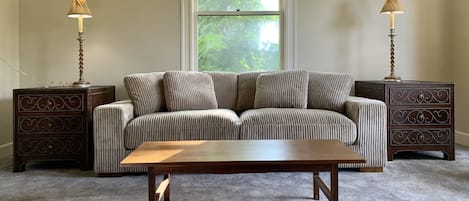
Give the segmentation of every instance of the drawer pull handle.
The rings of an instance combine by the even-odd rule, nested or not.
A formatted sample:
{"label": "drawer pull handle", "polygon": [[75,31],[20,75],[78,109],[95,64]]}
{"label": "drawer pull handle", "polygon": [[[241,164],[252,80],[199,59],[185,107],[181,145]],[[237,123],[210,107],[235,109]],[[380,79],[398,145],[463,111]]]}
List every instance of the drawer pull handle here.
{"label": "drawer pull handle", "polygon": [[424,99],[424,95],[423,94],[419,94],[418,97],[420,99]]}
{"label": "drawer pull handle", "polygon": [[52,101],[48,100],[47,103],[47,105],[52,105]]}
{"label": "drawer pull handle", "polygon": [[52,128],[53,126],[53,124],[49,122],[48,124],[48,128]]}
{"label": "drawer pull handle", "polygon": [[52,149],[54,147],[52,145],[48,145],[48,149]]}
{"label": "drawer pull handle", "polygon": [[425,118],[426,117],[422,114],[421,115],[420,114],[418,118],[420,119],[418,120],[424,120]]}

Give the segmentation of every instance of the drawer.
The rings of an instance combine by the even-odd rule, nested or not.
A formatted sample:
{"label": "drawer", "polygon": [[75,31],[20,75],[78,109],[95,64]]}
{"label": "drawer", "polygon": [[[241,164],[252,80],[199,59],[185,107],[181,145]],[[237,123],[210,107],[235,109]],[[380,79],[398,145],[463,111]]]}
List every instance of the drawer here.
{"label": "drawer", "polygon": [[17,96],[17,109],[16,107],[17,112],[52,112],[75,111],[84,111],[85,107],[84,102],[84,94],[22,94]]}
{"label": "drawer", "polygon": [[452,133],[450,128],[434,128],[430,129],[391,129],[391,140],[390,144],[393,146],[400,146],[423,145],[450,145]]}
{"label": "drawer", "polygon": [[83,116],[71,115],[65,115],[61,116],[17,116],[17,124],[18,134],[28,134],[39,133],[43,134],[52,133],[81,133],[84,129],[84,120]]}
{"label": "drawer", "polygon": [[390,121],[391,125],[435,125],[439,126],[444,125],[451,125],[451,119],[452,115],[451,112],[451,108],[390,108]]}
{"label": "drawer", "polygon": [[389,98],[390,96],[389,104],[392,105],[423,105],[421,104],[430,105],[451,104],[452,100],[451,91],[451,87],[431,88],[404,88],[394,87],[389,89]]}
{"label": "drawer", "polygon": [[17,151],[20,156],[41,156],[62,155],[60,156],[67,155],[80,155],[84,149],[82,140],[78,137],[48,137],[44,138],[18,138]]}

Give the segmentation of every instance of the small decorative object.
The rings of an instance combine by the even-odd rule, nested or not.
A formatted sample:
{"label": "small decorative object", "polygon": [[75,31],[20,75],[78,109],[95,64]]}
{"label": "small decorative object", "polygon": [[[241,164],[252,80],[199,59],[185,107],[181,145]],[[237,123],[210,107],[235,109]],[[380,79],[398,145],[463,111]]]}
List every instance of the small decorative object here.
{"label": "small decorative object", "polygon": [[84,81],[83,76],[83,68],[84,70],[83,61],[83,43],[85,39],[83,37],[83,19],[86,18],[91,18],[92,16],[91,12],[87,4],[86,0],[72,0],[72,4],[67,16],[71,18],[77,18],[78,20],[78,32],[79,50],[79,79],[78,81],[73,83],[73,86],[80,87],[86,87],[91,86],[89,82]]}
{"label": "small decorative object", "polygon": [[395,75],[394,73],[395,69],[395,46],[394,42],[395,32],[395,14],[403,14],[404,12],[403,8],[399,0],[386,0],[384,5],[381,11],[381,14],[389,14],[390,16],[390,35],[389,35],[391,43],[390,57],[391,61],[390,66],[390,75],[385,77],[384,79],[385,81],[389,81],[400,82],[401,78],[400,77]]}

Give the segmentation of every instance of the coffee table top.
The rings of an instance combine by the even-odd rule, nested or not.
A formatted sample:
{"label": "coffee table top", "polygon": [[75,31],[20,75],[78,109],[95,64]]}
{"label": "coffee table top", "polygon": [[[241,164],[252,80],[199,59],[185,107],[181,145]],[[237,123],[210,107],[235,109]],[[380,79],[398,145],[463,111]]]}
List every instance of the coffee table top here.
{"label": "coffee table top", "polygon": [[223,140],[221,141],[175,141],[153,142],[145,142],[135,150],[121,162],[121,167],[151,167],[160,164],[168,165],[173,164],[189,164],[194,163],[198,164],[209,163],[264,163],[289,162],[297,164],[320,164],[343,163],[362,163],[366,162],[363,157],[349,148],[338,140]]}

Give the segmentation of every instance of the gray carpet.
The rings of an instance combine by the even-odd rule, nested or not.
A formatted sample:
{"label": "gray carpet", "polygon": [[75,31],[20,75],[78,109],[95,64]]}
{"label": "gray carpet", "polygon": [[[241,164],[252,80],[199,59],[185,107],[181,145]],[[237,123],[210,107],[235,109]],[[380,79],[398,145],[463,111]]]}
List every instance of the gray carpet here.
{"label": "gray carpet", "polygon": [[[438,201],[447,200],[458,201],[469,200],[469,148],[457,146],[456,161],[445,161],[438,158],[443,156],[438,152],[432,152],[399,154],[396,160],[389,162],[383,173],[361,173],[350,170],[339,170],[339,192],[340,200],[361,201],[381,200],[390,201]],[[20,173],[12,173],[12,159],[11,155],[0,157],[0,200],[13,201],[48,200],[52,201],[73,200],[126,200],[130,201],[147,200],[147,177],[143,175],[134,175],[112,178],[95,178],[92,171],[80,171],[71,164],[61,163],[32,163],[27,166],[27,171]],[[267,173],[266,174],[196,175],[173,175],[172,180],[171,192],[172,200],[181,200],[192,201],[201,200],[206,201],[213,200],[218,201],[225,200],[229,201],[240,200],[312,200],[312,173]],[[329,174],[321,173],[322,177],[329,183]],[[321,200],[327,200],[322,194]]]}

